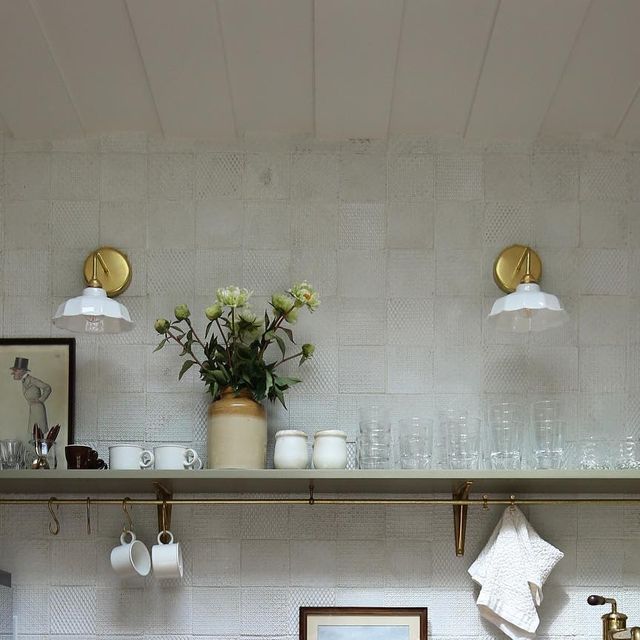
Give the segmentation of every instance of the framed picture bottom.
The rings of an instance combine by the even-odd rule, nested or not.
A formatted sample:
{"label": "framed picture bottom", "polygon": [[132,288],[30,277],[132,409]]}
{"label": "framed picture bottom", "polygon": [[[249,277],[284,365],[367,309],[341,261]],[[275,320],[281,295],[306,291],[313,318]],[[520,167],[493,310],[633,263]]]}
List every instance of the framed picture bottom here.
{"label": "framed picture bottom", "polygon": [[427,608],[361,607],[300,607],[299,640],[427,640]]}

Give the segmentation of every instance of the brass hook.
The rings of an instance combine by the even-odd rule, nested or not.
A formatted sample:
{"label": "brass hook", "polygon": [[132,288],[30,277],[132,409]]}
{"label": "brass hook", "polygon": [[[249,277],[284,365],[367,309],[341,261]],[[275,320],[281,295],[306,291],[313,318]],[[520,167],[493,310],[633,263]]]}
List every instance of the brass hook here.
{"label": "brass hook", "polygon": [[48,509],[52,520],[49,524],[49,531],[51,535],[58,535],[60,531],[60,523],[57,516],[58,508],[56,503],[54,512],[54,504],[57,498],[51,497],[48,501]]}
{"label": "brass hook", "polygon": [[312,482],[309,486],[309,505],[313,505],[315,503],[314,492],[314,486]]}
{"label": "brass hook", "polygon": [[512,511],[514,511],[516,506],[516,497],[515,495],[511,495],[510,498],[510,504],[509,509]]}
{"label": "brass hook", "polygon": [[162,505],[162,539],[165,539],[165,537],[167,533],[167,504],[166,500],[163,500]]}
{"label": "brass hook", "polygon": [[488,500],[488,496],[486,494],[482,496],[483,507],[482,507],[485,511],[489,510]]}
{"label": "brass hook", "polygon": [[132,531],[133,529],[133,522],[128,507],[128,502],[131,498],[125,497],[122,502],[122,506],[126,520],[126,522],[123,528],[123,532]]}
{"label": "brass hook", "polygon": [[87,496],[86,503],[86,509],[87,531],[87,535],[91,535],[92,531],[91,526],[91,498]]}

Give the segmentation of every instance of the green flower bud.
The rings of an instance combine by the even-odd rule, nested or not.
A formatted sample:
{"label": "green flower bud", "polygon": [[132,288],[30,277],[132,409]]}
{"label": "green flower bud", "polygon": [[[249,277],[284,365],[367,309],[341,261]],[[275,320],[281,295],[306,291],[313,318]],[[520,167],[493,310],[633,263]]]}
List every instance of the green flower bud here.
{"label": "green flower bud", "polygon": [[155,322],[154,327],[156,331],[160,334],[166,334],[170,327],[170,322],[166,319],[162,318],[158,318]]}
{"label": "green flower bud", "polygon": [[313,356],[315,350],[315,346],[310,343],[306,343],[302,345],[302,353],[305,358],[309,358]]}
{"label": "green flower bud", "polygon": [[286,313],[294,307],[294,302],[288,294],[284,293],[276,293],[272,295],[271,302],[275,310],[281,315]]}
{"label": "green flower bud", "polygon": [[176,306],[174,312],[175,316],[177,320],[183,320],[187,319],[190,315],[190,310],[186,304],[181,304]]}
{"label": "green flower bud", "polygon": [[208,320],[213,321],[217,319],[222,315],[223,309],[222,305],[218,302],[216,302],[205,309],[205,314]]}
{"label": "green flower bud", "polygon": [[288,311],[285,315],[285,319],[288,323],[293,324],[297,322],[299,314],[299,309],[294,307],[294,308]]}

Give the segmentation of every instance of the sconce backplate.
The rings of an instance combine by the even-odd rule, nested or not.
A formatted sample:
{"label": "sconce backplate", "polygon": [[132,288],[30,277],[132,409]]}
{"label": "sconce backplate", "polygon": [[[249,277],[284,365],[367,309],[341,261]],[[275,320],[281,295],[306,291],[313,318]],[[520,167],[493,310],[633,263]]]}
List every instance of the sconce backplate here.
{"label": "sconce backplate", "polygon": [[84,265],[84,273],[85,281],[88,285],[92,278],[93,260],[94,253],[98,253],[97,272],[97,278],[109,297],[116,297],[125,291],[128,287],[131,281],[132,274],[131,265],[126,255],[122,252],[112,247],[105,246],[98,249],[87,256]]}
{"label": "sconce backplate", "polygon": [[537,253],[527,246],[521,245],[512,245],[503,250],[495,260],[493,272],[495,282],[500,289],[507,293],[512,293],[521,282],[526,273],[526,252],[530,250],[530,272],[534,282],[539,282],[542,272],[542,263]]}

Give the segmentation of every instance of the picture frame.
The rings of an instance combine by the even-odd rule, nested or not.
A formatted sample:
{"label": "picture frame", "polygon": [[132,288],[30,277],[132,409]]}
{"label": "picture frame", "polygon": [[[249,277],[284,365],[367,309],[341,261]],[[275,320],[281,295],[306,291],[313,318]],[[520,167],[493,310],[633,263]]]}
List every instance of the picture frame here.
{"label": "picture frame", "polygon": [[300,607],[299,616],[299,640],[427,640],[427,608],[375,607]]}
{"label": "picture frame", "polygon": [[0,402],[3,410],[0,419],[0,439],[15,438],[26,441],[32,438],[34,422],[45,432],[58,423],[61,428],[56,440],[59,449],[64,450],[64,446],[73,442],[75,421],[76,338],[1,338],[0,343]]}

